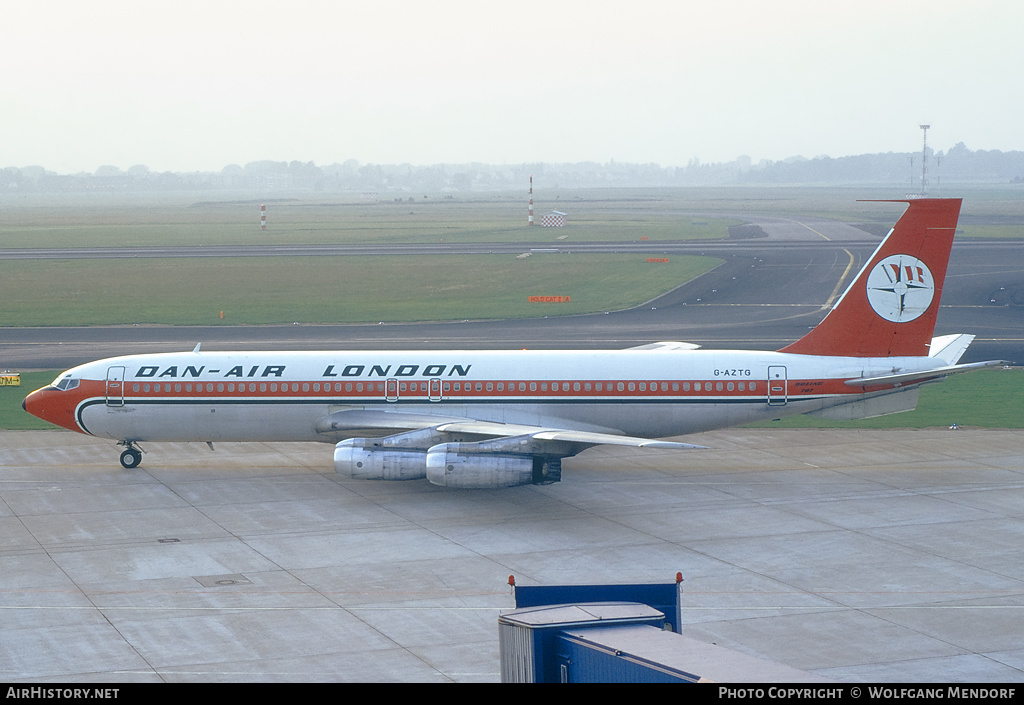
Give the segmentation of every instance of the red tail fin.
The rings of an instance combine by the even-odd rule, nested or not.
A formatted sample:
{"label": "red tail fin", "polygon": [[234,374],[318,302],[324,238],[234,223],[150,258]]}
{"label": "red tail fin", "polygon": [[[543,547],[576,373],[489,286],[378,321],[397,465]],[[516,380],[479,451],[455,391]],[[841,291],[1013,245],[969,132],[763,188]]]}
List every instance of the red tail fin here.
{"label": "red tail fin", "polygon": [[820,324],[801,339],[784,348],[780,352],[814,355],[872,357],[903,356],[926,356],[933,333],[946,271],[962,199],[915,199],[907,201],[909,207],[860,272],[854,281]]}

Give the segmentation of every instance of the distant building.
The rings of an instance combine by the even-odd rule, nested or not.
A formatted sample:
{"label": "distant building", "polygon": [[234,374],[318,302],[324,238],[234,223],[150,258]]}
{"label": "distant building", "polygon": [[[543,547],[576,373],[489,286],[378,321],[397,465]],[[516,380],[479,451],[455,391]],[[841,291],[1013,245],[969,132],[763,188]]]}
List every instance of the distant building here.
{"label": "distant building", "polygon": [[543,216],[541,220],[541,225],[544,227],[565,227],[565,219],[567,214],[563,212],[555,210],[546,215]]}

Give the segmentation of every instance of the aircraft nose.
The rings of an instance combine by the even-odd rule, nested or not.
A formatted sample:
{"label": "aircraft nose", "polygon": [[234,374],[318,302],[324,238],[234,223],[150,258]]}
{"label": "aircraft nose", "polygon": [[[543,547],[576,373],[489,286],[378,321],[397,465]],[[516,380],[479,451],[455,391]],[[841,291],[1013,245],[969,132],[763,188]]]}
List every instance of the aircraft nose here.
{"label": "aircraft nose", "polygon": [[47,386],[34,391],[24,398],[22,405],[26,412],[38,418],[70,430],[82,432],[75,418],[75,407],[81,400],[81,396],[70,395],[66,392],[60,391],[51,386]]}
{"label": "aircraft nose", "polygon": [[28,394],[22,401],[22,409],[28,413],[41,419],[53,422],[51,414],[47,413],[49,410],[46,397],[47,388],[43,387]]}
{"label": "aircraft nose", "polygon": [[38,416],[38,403],[37,405],[41,390],[36,390],[31,392],[23,399],[22,404],[23,410],[33,415]]}

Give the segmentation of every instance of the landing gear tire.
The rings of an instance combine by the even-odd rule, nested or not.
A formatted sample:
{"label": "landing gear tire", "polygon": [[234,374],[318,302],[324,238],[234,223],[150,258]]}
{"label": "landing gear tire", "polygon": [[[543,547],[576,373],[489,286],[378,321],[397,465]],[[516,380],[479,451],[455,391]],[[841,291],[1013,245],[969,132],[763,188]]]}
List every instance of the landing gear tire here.
{"label": "landing gear tire", "polygon": [[136,449],[128,449],[123,451],[120,457],[120,464],[126,469],[132,469],[138,466],[142,459],[142,455],[140,451]]}

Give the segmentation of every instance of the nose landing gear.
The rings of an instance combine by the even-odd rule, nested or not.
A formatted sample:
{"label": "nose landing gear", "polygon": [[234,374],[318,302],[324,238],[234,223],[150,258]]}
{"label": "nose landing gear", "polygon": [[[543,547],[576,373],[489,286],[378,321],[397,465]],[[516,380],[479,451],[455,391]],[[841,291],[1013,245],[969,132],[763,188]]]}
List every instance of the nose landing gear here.
{"label": "nose landing gear", "polygon": [[133,441],[122,441],[117,444],[127,447],[120,455],[120,463],[126,469],[132,469],[136,467],[141,463],[142,457],[142,450],[137,447]]}

